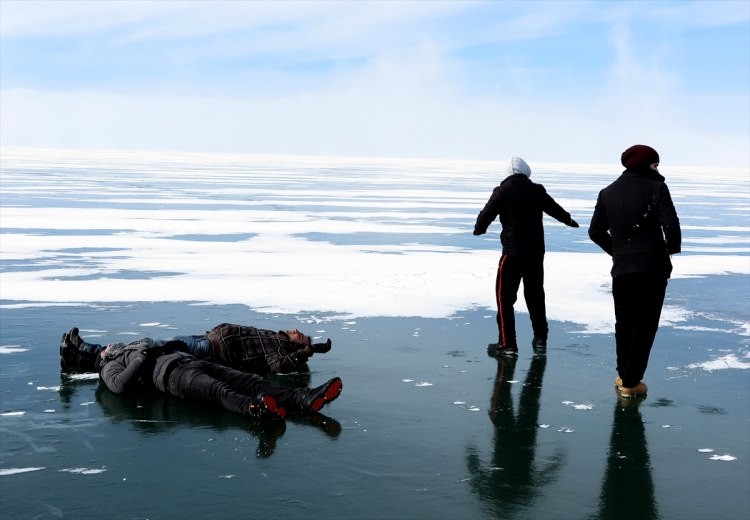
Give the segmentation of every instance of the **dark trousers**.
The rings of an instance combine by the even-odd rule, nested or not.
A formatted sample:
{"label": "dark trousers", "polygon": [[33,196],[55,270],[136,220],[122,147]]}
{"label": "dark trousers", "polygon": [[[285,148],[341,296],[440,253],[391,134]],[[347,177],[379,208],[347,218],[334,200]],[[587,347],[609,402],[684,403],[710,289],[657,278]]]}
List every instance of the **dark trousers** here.
{"label": "dark trousers", "polygon": [[507,346],[517,346],[516,336],[514,307],[521,281],[524,285],[524,295],[535,337],[546,340],[548,335],[548,325],[546,317],[544,282],[543,254],[530,257],[518,257],[502,254],[499,263],[495,286],[496,301],[498,309],[497,316],[497,321],[499,332],[499,342]]}
{"label": "dark trousers", "polygon": [[255,374],[247,373],[210,362],[193,360],[175,367],[169,377],[169,393],[182,399],[218,404],[227,410],[248,416],[250,406],[257,398],[259,394],[264,393],[275,398],[277,402],[288,410],[299,408],[305,390],[280,387]]}
{"label": "dark trousers", "polygon": [[613,277],[612,288],[616,321],[615,329],[617,362],[617,370],[625,387],[634,387],[642,380],[646,370],[651,350],[658,327],[667,285],[667,279],[663,274],[645,273],[631,273]]}

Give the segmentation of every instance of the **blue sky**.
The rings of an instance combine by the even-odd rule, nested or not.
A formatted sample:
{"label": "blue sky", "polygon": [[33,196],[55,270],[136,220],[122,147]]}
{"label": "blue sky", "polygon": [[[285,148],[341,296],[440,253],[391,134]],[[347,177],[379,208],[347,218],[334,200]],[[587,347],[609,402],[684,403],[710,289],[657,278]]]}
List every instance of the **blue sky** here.
{"label": "blue sky", "polygon": [[519,154],[531,162],[617,163],[621,151],[635,142],[653,145],[662,154],[662,164],[750,167],[750,2],[743,0],[695,2],[669,1],[381,2],[204,2],[150,1],[54,2],[0,0],[0,145],[9,146],[406,157],[496,160]]}

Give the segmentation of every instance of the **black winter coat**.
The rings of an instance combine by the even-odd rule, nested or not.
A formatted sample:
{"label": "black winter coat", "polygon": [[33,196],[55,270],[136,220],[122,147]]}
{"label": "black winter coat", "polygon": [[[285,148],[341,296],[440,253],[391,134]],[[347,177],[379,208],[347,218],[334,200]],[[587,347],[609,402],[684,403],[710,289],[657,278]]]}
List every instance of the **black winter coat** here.
{"label": "black winter coat", "polygon": [[571,222],[571,215],[560,206],[546,191],[543,185],[534,183],[525,174],[515,174],[508,177],[494,189],[490,198],[478,216],[475,224],[474,235],[482,235],[499,214],[502,226],[501,241],[503,254],[514,256],[534,256],[543,255],[545,251],[544,234],[542,219],[544,212],[568,226]]}
{"label": "black winter coat", "polygon": [[654,171],[638,171],[626,170],[619,178],[600,192],[589,228],[589,237],[613,258],[612,276],[633,273],[658,273],[669,277],[672,267],[669,255],[681,252],[681,233],[679,221],[667,186],[662,176]]}

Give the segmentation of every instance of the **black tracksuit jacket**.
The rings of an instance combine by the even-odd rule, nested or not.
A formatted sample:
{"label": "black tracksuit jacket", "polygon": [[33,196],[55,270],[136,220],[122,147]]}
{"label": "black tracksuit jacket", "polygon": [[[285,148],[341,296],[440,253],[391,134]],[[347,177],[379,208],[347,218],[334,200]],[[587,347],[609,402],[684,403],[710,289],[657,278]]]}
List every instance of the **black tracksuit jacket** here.
{"label": "black tracksuit jacket", "polygon": [[503,254],[520,257],[541,256],[545,253],[544,232],[542,218],[544,212],[568,226],[571,222],[571,215],[560,206],[546,191],[543,185],[534,183],[525,174],[514,174],[509,176],[498,186],[494,189],[490,198],[477,217],[473,235],[482,235],[499,214],[502,226],[501,239]]}

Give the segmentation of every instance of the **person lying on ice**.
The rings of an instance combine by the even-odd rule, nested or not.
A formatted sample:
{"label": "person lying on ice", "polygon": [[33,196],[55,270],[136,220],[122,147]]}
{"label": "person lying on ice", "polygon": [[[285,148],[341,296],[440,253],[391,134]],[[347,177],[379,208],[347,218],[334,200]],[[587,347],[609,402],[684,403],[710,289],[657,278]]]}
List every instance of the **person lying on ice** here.
{"label": "person lying on ice", "polygon": [[[200,335],[177,336],[167,339],[140,338],[137,342],[147,341],[153,346],[162,346],[169,343],[174,348],[193,354],[197,358],[210,361],[234,368],[256,372],[284,373],[295,372],[306,365],[308,359],[315,353],[327,353],[331,348],[330,338],[324,343],[313,343],[312,338],[296,329],[281,331],[260,329],[250,326],[223,323]],[[61,368],[63,372],[93,372],[96,355],[105,347],[101,345],[87,342],[80,337],[78,327],[73,327],[69,332],[63,334],[60,345]]]}
{"label": "person lying on ice", "polygon": [[181,399],[218,405],[229,411],[258,419],[282,419],[290,412],[317,412],[340,395],[343,385],[341,378],[335,377],[315,388],[289,388],[276,385],[256,374],[245,372],[200,359],[188,353],[173,349],[169,344],[157,348],[147,342],[135,342],[127,345],[120,343],[108,345],[95,356],[94,370],[99,373],[100,380],[113,392],[117,394],[158,390]]}

